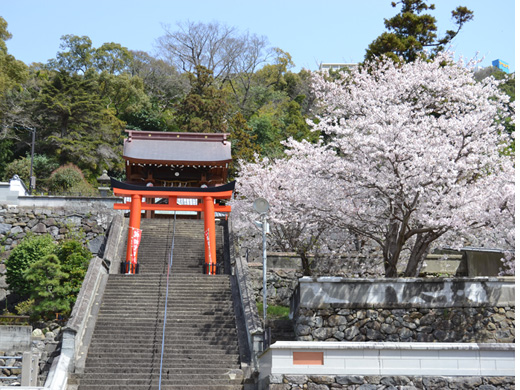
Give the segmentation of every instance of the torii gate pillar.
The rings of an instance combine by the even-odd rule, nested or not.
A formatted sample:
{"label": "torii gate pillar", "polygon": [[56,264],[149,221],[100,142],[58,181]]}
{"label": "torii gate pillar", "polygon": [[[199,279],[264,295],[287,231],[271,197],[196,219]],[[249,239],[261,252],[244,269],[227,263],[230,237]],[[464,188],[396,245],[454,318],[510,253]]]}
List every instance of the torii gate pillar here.
{"label": "torii gate pillar", "polygon": [[127,242],[126,261],[126,265],[125,269],[126,273],[136,273],[137,263],[138,249],[140,238],[140,231],[137,244],[133,244],[132,242],[136,237],[135,232],[139,231],[141,219],[142,199],[140,195],[135,194],[131,196],[130,213],[128,235]]}
{"label": "torii gate pillar", "polygon": [[212,274],[216,274],[216,243],[215,216],[215,209],[214,198],[206,195],[203,199],[204,227],[205,255],[205,273]]}

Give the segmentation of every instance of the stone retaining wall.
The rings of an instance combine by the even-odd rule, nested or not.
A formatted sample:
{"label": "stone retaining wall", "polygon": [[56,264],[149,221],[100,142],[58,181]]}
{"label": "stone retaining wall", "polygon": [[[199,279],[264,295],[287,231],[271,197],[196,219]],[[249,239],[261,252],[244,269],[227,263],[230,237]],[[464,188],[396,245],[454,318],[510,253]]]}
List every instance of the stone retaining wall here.
{"label": "stone retaining wall", "polygon": [[343,309],[339,308],[315,310],[300,308],[297,316],[295,328],[296,341],[364,341],[417,342],[454,342],[513,343],[515,339],[515,307],[480,307],[476,308],[390,309]]}
{"label": "stone retaining wall", "polygon": [[264,384],[264,389],[275,390],[333,390],[337,389],[350,390],[395,390],[399,389],[410,390],[476,389],[483,390],[511,390],[515,388],[515,377],[447,377],[417,376],[413,377],[405,376],[365,376],[351,375],[339,376],[317,375],[271,375],[268,382]]}
{"label": "stone retaining wall", "polygon": [[464,278],[440,280],[422,279],[402,279],[360,280],[336,278],[302,278],[293,298],[292,306],[296,340],[301,341],[363,341],[414,342],[468,342],[491,343],[515,343],[515,332],[514,278]]}
{"label": "stone retaining wall", "polygon": [[[303,272],[293,269],[267,269],[267,299],[268,305],[284,306],[289,307],[291,295],[298,284],[298,279],[303,276]],[[248,263],[252,290],[256,302],[262,302],[263,294],[263,278],[262,263]]]}
{"label": "stone retaining wall", "polygon": [[68,234],[82,232],[84,243],[95,256],[102,248],[106,232],[114,215],[120,212],[107,208],[104,203],[98,206],[91,201],[76,202],[69,207],[28,207],[24,206],[0,205],[0,302],[6,298],[8,287],[5,281],[5,261],[11,252],[29,232],[39,235],[48,233],[57,241],[64,239]]}

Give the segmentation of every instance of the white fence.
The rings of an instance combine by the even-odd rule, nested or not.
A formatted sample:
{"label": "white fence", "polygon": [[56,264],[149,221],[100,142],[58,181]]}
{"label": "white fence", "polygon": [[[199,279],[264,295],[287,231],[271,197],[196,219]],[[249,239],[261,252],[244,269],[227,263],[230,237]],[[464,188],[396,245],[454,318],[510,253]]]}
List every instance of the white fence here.
{"label": "white fence", "polygon": [[361,342],[279,342],[272,345],[260,358],[260,379],[274,374],[295,375],[378,375],[393,376],[397,375],[420,376],[515,376],[514,357],[514,344],[441,343]]}

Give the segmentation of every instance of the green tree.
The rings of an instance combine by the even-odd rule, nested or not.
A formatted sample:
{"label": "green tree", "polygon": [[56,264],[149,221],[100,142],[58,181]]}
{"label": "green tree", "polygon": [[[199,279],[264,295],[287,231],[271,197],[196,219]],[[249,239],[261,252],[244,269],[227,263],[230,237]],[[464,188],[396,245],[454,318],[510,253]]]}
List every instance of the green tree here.
{"label": "green tree", "polygon": [[132,61],[132,54],[127,48],[115,43],[111,42],[109,43],[105,43],[94,51],[92,55],[92,62],[95,68],[100,72],[106,72],[113,75],[116,74],[122,74],[128,69]]}
{"label": "green tree", "polygon": [[56,244],[49,234],[37,236],[29,234],[12,251],[6,263],[6,280],[11,290],[24,298],[28,298],[19,309],[37,316],[43,316],[56,312],[69,313],[79,292],[92,255],[84,245],[76,239],[68,239]]}
{"label": "green tree", "polygon": [[319,137],[319,133],[311,131],[301,111],[300,103],[305,99],[305,95],[300,95],[294,100],[289,99],[286,94],[282,92],[277,93],[283,98],[279,101],[274,100],[262,106],[251,118],[248,123],[252,129],[258,144],[261,151],[261,155],[271,157],[280,157],[284,149],[282,142],[290,138],[293,138],[299,141],[305,139],[311,142],[316,142]]}
{"label": "green tree", "polygon": [[[37,188],[43,190],[48,190],[48,179],[53,171],[58,168],[59,165],[53,158],[46,155],[35,154],[33,160],[33,174],[37,179]],[[25,184],[28,185],[30,178],[30,172],[31,156],[27,154],[26,156],[15,160],[10,163],[5,167],[5,171],[3,177],[4,182],[10,179],[16,174],[20,177]]]}
{"label": "green tree", "polygon": [[156,104],[159,111],[163,112],[171,108],[188,93],[190,86],[188,78],[178,72],[175,67],[169,64],[165,61],[151,56],[148,53],[140,51],[131,52],[133,56],[130,71],[131,76],[139,76],[143,81],[145,91],[149,96],[151,101]]}
{"label": "green tree", "polygon": [[70,34],[61,37],[60,49],[63,51],[58,52],[55,60],[49,61],[49,67],[53,69],[59,69],[71,73],[86,73],[93,65],[93,58],[96,50],[93,48],[91,39],[87,36],[78,36]]}
{"label": "green tree", "polygon": [[445,37],[437,38],[437,19],[431,15],[422,13],[436,8],[434,4],[428,5],[426,0],[402,0],[398,2],[392,2],[392,6],[402,5],[400,13],[393,17],[384,21],[387,32],[383,33],[370,44],[366,52],[365,61],[370,61],[385,54],[397,62],[401,56],[405,62],[412,62],[427,49],[431,49],[430,59],[443,49],[458,34],[465,23],[473,19],[473,12],[466,7],[458,6],[452,13],[452,17],[458,29],[446,31]]}
{"label": "green tree", "polygon": [[56,251],[56,254],[60,261],[62,271],[67,274],[62,280],[61,284],[67,293],[67,299],[71,307],[74,305],[77,295],[79,292],[90,262],[92,255],[90,251],[85,246],[75,239],[71,239],[60,242]]}
{"label": "green tree", "polygon": [[12,140],[4,138],[5,139],[0,139],[0,176],[4,181],[8,181],[11,177],[6,178],[6,168],[8,164],[12,161],[13,155],[13,150],[12,152],[14,142]]}
{"label": "green tree", "polygon": [[6,138],[11,138],[12,130],[11,128],[12,124],[10,117],[11,94],[16,94],[28,77],[28,73],[27,66],[21,61],[15,59],[15,57],[8,53],[6,43],[12,36],[9,32],[7,22],[0,15],[0,141],[3,145],[0,145],[0,164],[9,162],[12,156],[11,151],[4,151],[6,146],[9,141],[2,141]]}
{"label": "green tree", "polygon": [[248,125],[241,113],[238,113],[229,120],[229,129],[230,133],[229,140],[231,143],[233,161],[229,170],[230,177],[235,177],[237,168],[237,161],[241,160],[243,161],[252,162],[256,155],[260,153],[260,149],[256,142],[256,135],[253,134],[252,130]]}
{"label": "green tree", "polygon": [[68,314],[71,309],[70,301],[66,298],[69,293],[68,287],[62,284],[62,280],[68,277],[68,274],[62,271],[60,262],[58,258],[55,254],[51,254],[32,263],[24,273],[24,278],[26,282],[31,284],[30,299],[34,300],[34,305],[32,308],[32,316],[40,316],[46,319],[54,317],[54,313],[63,313]]}
{"label": "green tree", "polygon": [[108,108],[100,93],[96,75],[88,75],[70,74],[66,72],[57,72],[44,82],[39,95],[32,103],[33,115],[37,116],[41,130],[37,133],[39,137],[40,150],[56,157],[62,164],[73,162],[86,172],[89,179],[95,178],[104,168],[113,169],[122,169],[120,154],[123,122],[116,117],[114,109]]}
{"label": "green tree", "polygon": [[107,107],[113,108],[115,116],[120,118],[124,115],[141,112],[150,106],[149,98],[146,94],[144,90],[143,80],[137,76],[132,76],[127,73],[116,75],[103,71],[98,78],[100,97],[105,103]]}
{"label": "green tree", "polygon": [[12,250],[6,262],[6,281],[9,286],[10,290],[23,297],[27,297],[31,292],[31,284],[26,281],[24,273],[29,267],[33,263],[41,259],[54,252],[56,245],[50,235],[44,235],[38,236],[29,234]]}
{"label": "green tree", "polygon": [[[27,77],[27,66],[22,61],[16,60],[14,56],[10,55],[7,50],[6,41],[12,38],[12,36],[7,29],[8,25],[5,19],[0,16],[0,96],[4,94],[8,90],[24,82]],[[0,119],[2,116],[0,112]]]}
{"label": "green tree", "polygon": [[183,101],[178,104],[176,112],[177,126],[181,131],[203,133],[221,133],[227,131],[226,118],[229,112],[230,107],[227,101],[227,97],[224,91],[216,88],[213,84],[212,72],[202,66],[197,66],[195,73],[188,73],[191,85],[191,89]]}
{"label": "green tree", "polygon": [[[515,102],[515,74],[509,74],[493,66],[491,66],[475,71],[475,78],[478,82],[488,77],[492,77],[503,82],[499,85],[499,89],[510,97],[510,102]],[[505,148],[504,153],[510,155],[514,155],[515,151],[515,141],[514,134],[515,130],[514,116],[514,108],[511,108],[509,112],[501,113],[501,117],[500,120],[504,122],[505,130],[511,137],[508,146]]]}

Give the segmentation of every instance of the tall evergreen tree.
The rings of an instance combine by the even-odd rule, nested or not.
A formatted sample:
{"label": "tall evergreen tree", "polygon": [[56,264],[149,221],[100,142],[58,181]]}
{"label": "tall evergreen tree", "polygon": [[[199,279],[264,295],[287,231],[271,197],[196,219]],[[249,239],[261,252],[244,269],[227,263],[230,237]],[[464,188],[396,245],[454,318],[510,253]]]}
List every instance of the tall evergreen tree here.
{"label": "tall evergreen tree", "polygon": [[178,104],[176,113],[178,128],[182,131],[188,132],[209,133],[222,133],[227,131],[226,117],[230,107],[227,102],[225,90],[217,89],[214,85],[212,72],[203,66],[197,66],[195,73],[189,73],[189,77],[191,85],[191,89],[183,101]]}
{"label": "tall evergreen tree", "polygon": [[446,31],[445,37],[437,38],[437,21],[435,17],[424,12],[436,9],[434,4],[428,5],[426,0],[402,0],[398,2],[392,2],[392,6],[402,5],[401,12],[390,19],[385,19],[385,26],[388,31],[383,33],[370,44],[366,52],[365,61],[384,55],[388,56],[396,61],[401,57],[407,62],[412,62],[426,50],[431,49],[430,59],[444,49],[447,44],[454,39],[465,23],[473,19],[473,12],[466,7],[459,6],[451,13],[458,29]]}

